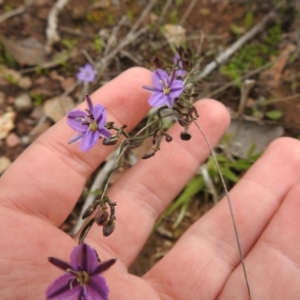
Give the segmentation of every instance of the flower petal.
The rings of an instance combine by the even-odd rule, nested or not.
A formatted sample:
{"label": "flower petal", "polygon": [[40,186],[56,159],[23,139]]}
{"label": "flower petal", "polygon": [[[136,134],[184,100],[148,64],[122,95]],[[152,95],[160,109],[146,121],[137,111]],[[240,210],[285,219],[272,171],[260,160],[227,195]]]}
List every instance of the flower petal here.
{"label": "flower petal", "polygon": [[161,92],[162,90],[161,86],[160,89],[159,89],[155,87],[145,86],[143,86],[141,87],[151,92]]}
{"label": "flower petal", "polygon": [[[46,296],[47,300],[64,300],[62,299],[71,300],[76,299],[80,293],[81,288],[77,280],[73,280],[75,279],[74,275],[70,274],[66,274],[64,275],[63,275],[58,278],[52,283],[50,285],[46,291]],[[72,282],[72,289],[70,284],[70,283]]]}
{"label": "flower petal", "polygon": [[80,133],[76,135],[69,140],[68,144],[72,144],[80,140],[85,134],[84,133]]}
{"label": "flower petal", "polygon": [[67,115],[67,124],[75,131],[79,132],[84,133],[88,130],[88,126],[86,125],[81,124],[81,120],[77,118],[84,118],[86,117],[86,113],[84,111],[78,110],[71,110]]}
{"label": "flower petal", "polygon": [[87,294],[88,295],[87,300],[108,300],[108,291],[109,293],[108,287],[105,280],[102,276],[96,276],[96,275],[91,277],[89,282],[86,286]]}
{"label": "flower petal", "polygon": [[65,271],[67,270],[65,269],[71,268],[70,264],[66,262],[56,258],[52,257],[48,257],[48,261],[55,266]]}
{"label": "flower petal", "polygon": [[85,95],[85,99],[88,105],[88,110],[89,110],[92,115],[93,113],[93,104],[90,97],[88,96],[90,95]]}
{"label": "flower petal", "polygon": [[78,270],[84,270],[90,274],[95,270],[98,265],[97,255],[96,254],[95,250],[90,247],[89,245],[82,243],[75,247],[72,252],[70,256],[70,262],[73,269],[77,271]]}
{"label": "flower petal", "polygon": [[176,71],[176,76],[181,77],[181,76],[185,76],[187,73],[188,72],[183,69],[179,69],[177,70]]}
{"label": "flower petal", "polygon": [[183,81],[179,80],[174,80],[172,83],[170,90],[170,92],[169,96],[174,99],[175,98],[179,97],[183,91],[184,90],[184,86]]}
{"label": "flower petal", "polygon": [[167,98],[162,92],[160,93],[155,93],[151,95],[148,101],[149,105],[153,107],[156,107],[166,104],[167,100]]}
{"label": "flower petal", "polygon": [[168,100],[167,98],[167,103],[166,103],[169,108],[173,108],[174,104],[174,98],[172,98],[169,96],[167,96]]}
{"label": "flower petal", "polygon": [[81,150],[84,152],[86,152],[92,148],[95,145],[99,138],[99,134],[98,130],[94,131],[88,131],[82,138],[79,145]]}
{"label": "flower petal", "polygon": [[93,114],[94,118],[96,121],[98,125],[99,128],[103,127],[106,122],[106,108],[103,106],[99,104],[98,104],[94,106],[94,110]]}
{"label": "flower petal", "polygon": [[154,71],[152,75],[152,79],[154,84],[154,86],[160,90],[162,90],[162,84],[159,82],[162,80],[164,81],[169,79],[169,77],[167,73],[164,70],[158,69]]}
{"label": "flower petal", "polygon": [[98,265],[92,273],[93,274],[99,274],[105,271],[109,268],[115,263],[117,259],[113,258],[114,259],[110,259],[106,261],[104,261],[98,264]]}
{"label": "flower petal", "polygon": [[112,135],[111,134],[106,128],[101,128],[99,129],[98,127],[98,131],[101,137],[108,138]]}

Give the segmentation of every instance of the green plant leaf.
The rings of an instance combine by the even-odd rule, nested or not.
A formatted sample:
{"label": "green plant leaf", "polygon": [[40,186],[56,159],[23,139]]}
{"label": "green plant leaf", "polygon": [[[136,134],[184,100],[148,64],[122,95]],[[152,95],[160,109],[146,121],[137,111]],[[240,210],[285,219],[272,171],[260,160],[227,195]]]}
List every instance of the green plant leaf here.
{"label": "green plant leaf", "polygon": [[269,111],[264,115],[268,118],[275,121],[280,120],[278,119],[282,118],[283,114],[282,111],[278,110],[271,110]]}

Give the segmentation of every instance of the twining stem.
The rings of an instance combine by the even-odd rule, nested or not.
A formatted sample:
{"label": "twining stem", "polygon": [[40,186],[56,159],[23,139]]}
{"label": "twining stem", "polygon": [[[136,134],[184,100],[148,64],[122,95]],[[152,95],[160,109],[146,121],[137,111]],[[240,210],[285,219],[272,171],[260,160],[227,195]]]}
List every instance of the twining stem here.
{"label": "twining stem", "polygon": [[222,183],[225,193],[229,207],[230,212],[233,225],[236,239],[240,258],[242,266],[248,294],[250,300],[252,300],[251,290],[250,287],[247,274],[246,267],[242,250],[239,236],[236,223],[235,217],[233,212],[232,203],[227,187],[218,162],[216,156],[210,143],[205,133],[199,124],[195,121],[194,122],[195,124],[201,133],[205,140],[208,146],[213,158],[217,168],[219,175],[221,179]]}

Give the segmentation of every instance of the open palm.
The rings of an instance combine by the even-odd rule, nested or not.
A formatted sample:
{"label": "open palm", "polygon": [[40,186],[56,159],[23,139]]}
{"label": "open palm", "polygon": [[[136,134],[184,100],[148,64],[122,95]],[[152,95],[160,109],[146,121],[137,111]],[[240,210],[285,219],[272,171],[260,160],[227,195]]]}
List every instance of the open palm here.
{"label": "open palm", "polygon": [[[150,160],[140,161],[115,183],[109,192],[110,198],[118,203],[116,212],[117,224],[115,232],[110,237],[103,237],[101,228],[94,226],[85,241],[96,249],[101,259],[117,258],[117,263],[104,274],[110,289],[110,299],[247,299],[247,293],[227,204],[224,199],[189,229],[169,253],[141,278],[127,273],[127,269],[136,257],[147,239],[156,220],[172,200],[177,195],[210,153],[204,140],[194,127],[191,131],[194,137],[187,143],[179,139],[180,127],[176,125],[169,130],[174,142],[162,144],[161,150]],[[73,134],[63,120],[50,129],[29,147],[4,174],[0,180],[0,299],[44,299],[47,285],[63,273],[47,262],[47,256],[54,256],[67,261],[70,253],[77,242],[58,229],[73,208],[81,193],[86,181],[113,148],[98,144],[87,153],[82,153],[75,144],[70,146],[66,143]],[[274,142],[256,164],[252,167],[231,192],[231,196],[246,263],[253,299],[300,299],[300,184],[300,144],[296,140],[285,138]],[[147,112],[149,94],[140,87],[151,83],[150,71],[134,68],[124,73],[92,95],[93,101],[107,107],[109,121],[115,121],[117,125],[127,124],[129,129],[133,128]],[[212,100],[202,100],[197,103],[201,125],[214,146],[230,122],[228,115],[222,104]]]}

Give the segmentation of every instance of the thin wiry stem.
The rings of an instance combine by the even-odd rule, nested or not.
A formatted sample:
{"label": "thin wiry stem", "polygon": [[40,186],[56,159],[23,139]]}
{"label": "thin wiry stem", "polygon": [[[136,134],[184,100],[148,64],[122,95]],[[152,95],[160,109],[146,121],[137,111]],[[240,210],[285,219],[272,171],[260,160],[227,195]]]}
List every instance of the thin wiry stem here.
{"label": "thin wiry stem", "polygon": [[231,217],[234,229],[236,239],[240,258],[242,266],[248,294],[250,300],[252,300],[253,299],[251,293],[250,287],[247,274],[246,267],[242,250],[239,236],[236,223],[235,217],[233,212],[232,203],[227,187],[218,162],[216,156],[210,143],[205,133],[199,124],[195,121],[194,122],[195,124],[201,133],[204,138],[206,143],[208,146],[213,158],[217,168],[225,193],[229,207]]}

